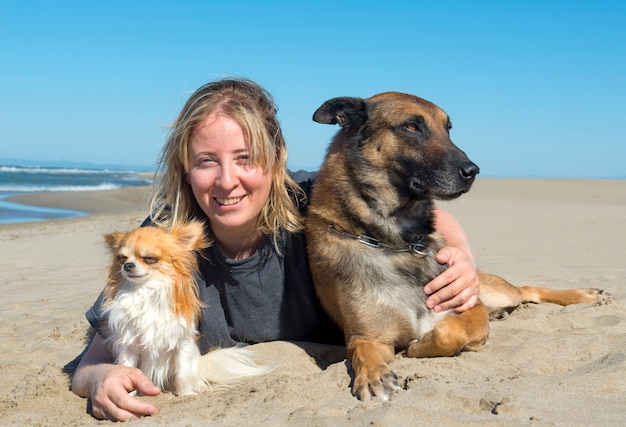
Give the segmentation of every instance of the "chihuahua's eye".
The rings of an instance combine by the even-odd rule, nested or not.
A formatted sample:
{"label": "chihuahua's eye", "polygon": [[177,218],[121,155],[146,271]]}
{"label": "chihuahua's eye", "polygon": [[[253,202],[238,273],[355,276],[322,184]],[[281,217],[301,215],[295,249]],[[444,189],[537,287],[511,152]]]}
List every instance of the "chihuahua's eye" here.
{"label": "chihuahua's eye", "polygon": [[156,257],[143,257],[143,260],[146,264],[151,265],[158,263],[159,259]]}
{"label": "chihuahua's eye", "polygon": [[128,259],[127,257],[122,255],[119,255],[118,254],[117,259],[120,264],[124,264],[127,260]]}

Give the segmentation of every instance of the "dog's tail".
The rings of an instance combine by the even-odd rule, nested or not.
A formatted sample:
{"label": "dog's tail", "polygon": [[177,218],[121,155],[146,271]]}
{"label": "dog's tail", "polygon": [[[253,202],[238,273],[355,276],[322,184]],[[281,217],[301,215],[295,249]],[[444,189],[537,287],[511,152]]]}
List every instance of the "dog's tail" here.
{"label": "dog's tail", "polygon": [[211,351],[200,357],[199,364],[199,369],[200,377],[209,385],[215,387],[224,386],[235,383],[253,377],[265,375],[274,370],[277,366],[268,366],[258,365],[253,359],[251,350],[243,347],[231,347],[218,349]]}

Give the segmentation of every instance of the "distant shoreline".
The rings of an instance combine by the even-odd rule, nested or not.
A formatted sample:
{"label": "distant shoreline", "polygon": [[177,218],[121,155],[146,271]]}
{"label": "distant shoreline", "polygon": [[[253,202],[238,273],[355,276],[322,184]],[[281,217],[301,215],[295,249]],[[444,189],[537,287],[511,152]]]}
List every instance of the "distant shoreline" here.
{"label": "distant shoreline", "polygon": [[19,204],[85,212],[91,215],[117,214],[141,211],[147,215],[149,208],[149,195],[152,190],[152,186],[134,186],[108,190],[86,191],[47,192],[23,194],[7,197],[6,201]]}

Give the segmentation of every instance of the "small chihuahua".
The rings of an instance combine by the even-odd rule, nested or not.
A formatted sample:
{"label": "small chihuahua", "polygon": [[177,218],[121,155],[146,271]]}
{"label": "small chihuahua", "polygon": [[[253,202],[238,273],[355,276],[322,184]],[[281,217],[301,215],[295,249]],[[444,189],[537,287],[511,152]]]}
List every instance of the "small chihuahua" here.
{"label": "small chihuahua", "polygon": [[104,312],[108,317],[110,335],[107,339],[118,364],[141,369],[152,382],[163,390],[182,395],[194,394],[210,388],[210,384],[223,385],[240,379],[267,374],[272,368],[255,365],[251,360],[249,350],[240,347],[217,349],[201,356],[196,343],[197,333],[197,321],[203,305],[200,299],[196,277],[198,269],[196,252],[206,247],[203,226],[200,222],[191,222],[174,227],[168,232],[156,227],[143,227],[124,233],[118,231],[104,236],[113,258],[108,271],[108,278],[105,290]]}

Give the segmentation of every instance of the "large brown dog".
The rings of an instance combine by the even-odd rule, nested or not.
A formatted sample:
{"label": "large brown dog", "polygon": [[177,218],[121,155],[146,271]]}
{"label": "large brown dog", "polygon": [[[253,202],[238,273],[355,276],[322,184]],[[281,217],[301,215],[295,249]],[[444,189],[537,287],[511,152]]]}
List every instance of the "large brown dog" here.
{"label": "large brown dog", "polygon": [[334,139],[314,185],[306,222],[306,234],[311,270],[318,295],[324,307],[344,331],[348,354],[354,373],[352,392],[358,399],[367,400],[373,395],[386,400],[397,387],[397,378],[388,366],[397,351],[404,349],[409,357],[452,356],[462,351],[479,349],[486,341],[489,332],[488,315],[526,302],[538,303],[549,302],[564,305],[598,301],[603,292],[596,289],[580,289],[561,291],[528,287],[518,288],[498,277],[479,271],[481,303],[461,314],[436,313],[426,308],[423,286],[447,267],[438,264],[434,256],[445,244],[433,227],[433,199],[447,200],[458,197],[469,190],[480,169],[450,140],[451,123],[446,113],[432,103],[411,95],[390,92],[367,98],[335,98],[324,103],[314,114],[314,121],[327,124],[339,124],[342,128]]}

